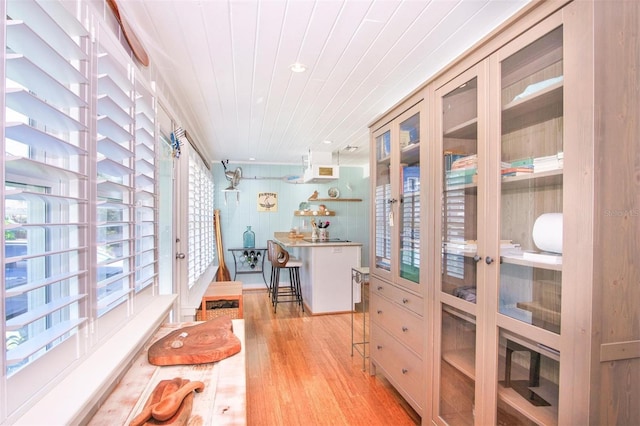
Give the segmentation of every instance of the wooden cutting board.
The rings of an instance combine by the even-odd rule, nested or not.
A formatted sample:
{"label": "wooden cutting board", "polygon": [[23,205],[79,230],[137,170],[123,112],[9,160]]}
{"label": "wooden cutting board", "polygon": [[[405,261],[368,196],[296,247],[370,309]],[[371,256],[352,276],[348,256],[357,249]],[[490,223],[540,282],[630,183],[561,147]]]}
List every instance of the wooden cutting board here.
{"label": "wooden cutting board", "polygon": [[[160,421],[152,417],[148,418],[144,423],[140,422],[136,422],[136,417],[129,426],[135,426],[142,425],[146,426],[153,425],[186,425],[192,412],[194,393],[190,392],[183,400],[175,414],[169,419],[164,421]],[[189,380],[180,378],[175,378],[171,380],[164,380],[160,381],[145,404],[142,411],[151,406],[159,402],[173,393],[189,382]]]}
{"label": "wooden cutting board", "polygon": [[233,332],[232,320],[228,317],[222,316],[193,326],[185,327],[176,330],[152,344],[148,352],[148,360],[151,364],[163,366],[170,365],[201,364],[215,362],[241,352],[241,342]]}

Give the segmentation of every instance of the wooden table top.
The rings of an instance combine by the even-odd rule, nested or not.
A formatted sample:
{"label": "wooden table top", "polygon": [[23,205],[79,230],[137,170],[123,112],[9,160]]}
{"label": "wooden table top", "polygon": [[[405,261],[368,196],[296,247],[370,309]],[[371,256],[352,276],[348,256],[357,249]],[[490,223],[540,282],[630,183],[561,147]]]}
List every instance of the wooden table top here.
{"label": "wooden table top", "polygon": [[164,324],[141,352],[135,358],[130,368],[103,403],[89,423],[94,426],[128,425],[141,410],[157,385],[162,380],[169,380],[179,377],[193,381],[202,381],[205,385],[204,391],[194,395],[190,424],[214,425],[246,425],[246,371],[244,319],[232,319],[234,334],[240,339],[242,348],[240,353],[214,363],[195,365],[157,366],[148,363],[147,352],[150,345],[160,338],[182,327],[196,325],[196,322]]}

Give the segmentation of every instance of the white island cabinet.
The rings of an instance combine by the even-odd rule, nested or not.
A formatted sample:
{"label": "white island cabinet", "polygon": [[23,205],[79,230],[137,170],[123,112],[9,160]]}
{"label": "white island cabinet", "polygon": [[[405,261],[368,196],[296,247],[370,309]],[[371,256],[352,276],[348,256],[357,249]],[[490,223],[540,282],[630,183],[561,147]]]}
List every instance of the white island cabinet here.
{"label": "white island cabinet", "polygon": [[[276,233],[276,242],[280,243],[290,254],[300,259],[303,264],[300,272],[302,293],[305,306],[312,314],[322,314],[348,312],[353,311],[353,305],[351,299],[351,268],[361,266],[361,255],[362,243],[352,242],[308,242],[298,239],[291,239],[280,236]],[[282,279],[288,279],[283,273]]]}

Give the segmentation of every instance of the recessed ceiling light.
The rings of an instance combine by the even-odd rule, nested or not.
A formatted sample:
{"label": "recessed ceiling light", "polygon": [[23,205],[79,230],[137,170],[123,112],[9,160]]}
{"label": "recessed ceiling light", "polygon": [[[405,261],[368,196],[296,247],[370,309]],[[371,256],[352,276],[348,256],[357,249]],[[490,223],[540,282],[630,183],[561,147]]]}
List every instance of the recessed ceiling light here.
{"label": "recessed ceiling light", "polygon": [[296,62],[296,63],[291,64],[289,67],[292,72],[301,73],[306,71],[307,70],[307,66],[301,63]]}
{"label": "recessed ceiling light", "polygon": [[255,161],[255,157],[251,157],[250,156],[249,161]]}
{"label": "recessed ceiling light", "polygon": [[327,144],[331,144],[334,142],[330,140],[324,140],[323,143],[329,145]]}

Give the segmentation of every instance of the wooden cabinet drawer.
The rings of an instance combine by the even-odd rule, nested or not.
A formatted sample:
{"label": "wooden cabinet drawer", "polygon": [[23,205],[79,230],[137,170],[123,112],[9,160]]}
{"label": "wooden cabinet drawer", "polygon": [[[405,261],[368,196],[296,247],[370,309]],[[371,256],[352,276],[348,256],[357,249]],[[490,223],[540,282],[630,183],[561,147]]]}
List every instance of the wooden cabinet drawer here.
{"label": "wooden cabinet drawer", "polygon": [[387,299],[376,294],[370,297],[370,318],[380,326],[384,328],[401,342],[410,348],[421,357],[423,356],[424,341],[423,318],[416,315],[410,311],[393,303]]}
{"label": "wooden cabinet drawer", "polygon": [[408,292],[400,288],[388,283],[372,277],[370,283],[370,290],[373,294],[377,294],[385,297],[422,317],[424,304],[422,297],[416,295]]}
{"label": "wooden cabinet drawer", "polygon": [[387,378],[420,414],[422,410],[424,394],[423,383],[424,370],[422,360],[404,346],[377,324],[372,323],[371,334],[371,358],[374,368],[380,368],[382,372]]}

